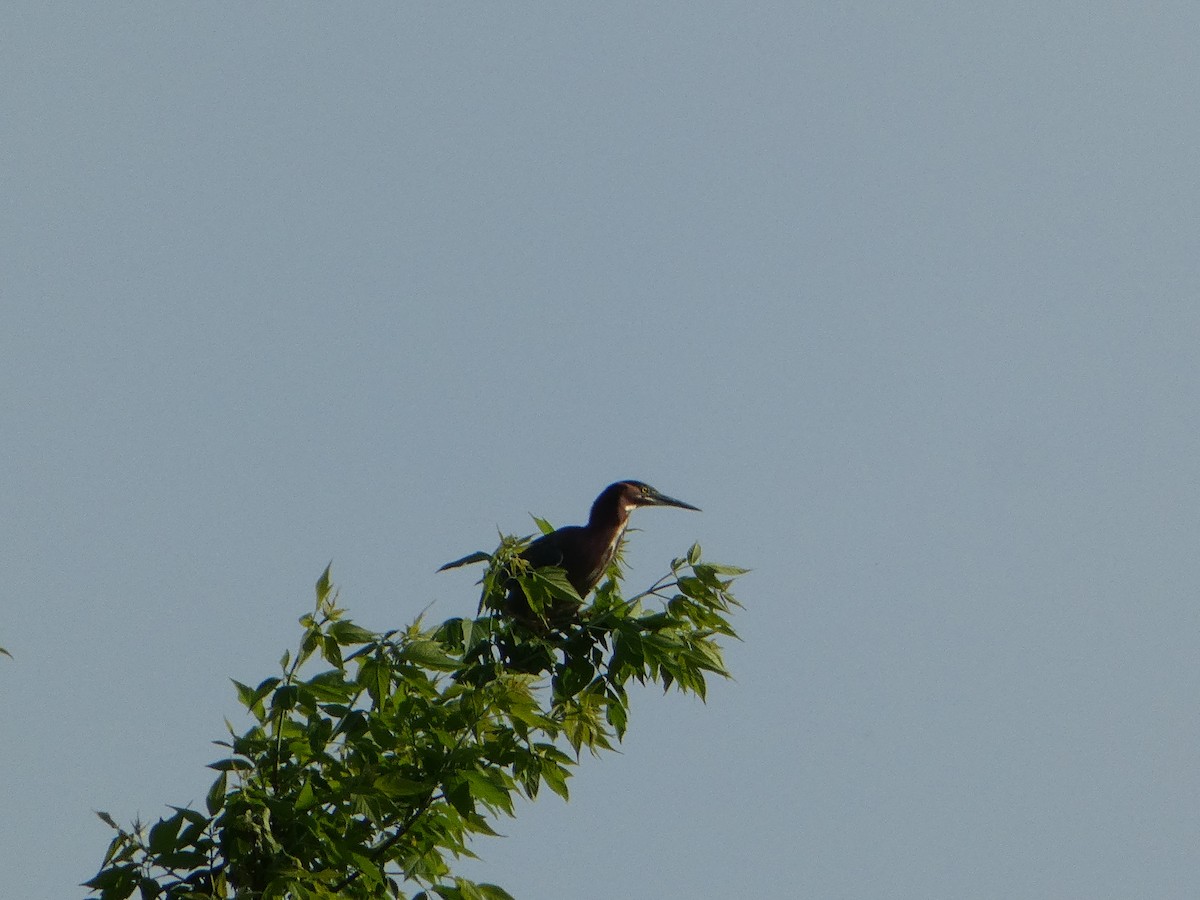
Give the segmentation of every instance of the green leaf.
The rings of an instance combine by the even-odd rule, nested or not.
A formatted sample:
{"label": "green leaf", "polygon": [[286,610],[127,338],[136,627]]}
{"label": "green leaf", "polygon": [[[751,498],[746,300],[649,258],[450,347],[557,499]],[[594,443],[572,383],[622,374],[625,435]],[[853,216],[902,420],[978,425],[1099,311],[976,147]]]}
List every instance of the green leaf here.
{"label": "green leaf", "polygon": [[488,823],[486,819],[478,815],[468,816],[469,830],[474,834],[480,834],[493,837],[501,837],[500,833],[495,831]]}
{"label": "green leaf", "polygon": [[380,703],[382,698],[387,695],[390,682],[390,676],[388,667],[373,656],[361,660],[359,669],[356,679],[357,684],[366,690],[376,706]]}
{"label": "green leaf", "polygon": [[218,771],[253,771],[255,767],[251,761],[243,759],[231,758],[216,761],[207,765],[207,767]]}
{"label": "green leaf", "polygon": [[254,689],[234,679],[230,679],[235,686],[239,701],[242,705],[248,709],[252,708],[259,698],[255,694]]}
{"label": "green leaf", "polygon": [[478,639],[482,638],[486,633],[485,629],[479,626],[474,620],[466,619],[457,619],[461,631],[463,646],[465,650],[469,650],[474,647]]}
{"label": "green leaf", "polygon": [[115,830],[120,830],[120,828],[111,816],[111,815],[103,811],[95,811],[95,814],[107,825]]}
{"label": "green leaf", "polygon": [[583,600],[568,579],[566,572],[562,569],[557,567],[544,567],[534,571],[532,577],[535,582],[546,587],[548,591],[553,597],[575,603],[579,603]]}
{"label": "green leaf", "polygon": [[455,877],[455,885],[463,900],[485,900],[484,895],[480,893],[477,886],[474,882],[467,879]]}
{"label": "green leaf", "polygon": [[235,687],[240,702],[260,722],[264,722],[265,714],[261,700],[280,682],[280,678],[267,678],[256,688],[252,688],[238,681],[231,679]]}
{"label": "green leaf", "polygon": [[11,653],[4,648],[0,646],[0,653],[10,658],[13,658]]}
{"label": "green leaf", "polygon": [[351,853],[350,858],[355,870],[368,885],[376,887],[381,886],[384,879],[383,872],[375,862],[362,853]]}
{"label": "green leaf", "polygon": [[701,570],[706,569],[716,574],[720,574],[734,577],[744,575],[750,573],[751,569],[725,565],[707,563],[696,567],[698,575]]}
{"label": "green leaf", "polygon": [[118,866],[114,866],[102,871],[89,881],[84,883],[85,886],[101,891],[103,900],[124,900],[131,895],[137,887],[139,879],[139,868],[135,863]]}
{"label": "green leaf", "polygon": [[295,685],[282,685],[275,692],[271,701],[271,708],[273,712],[277,712],[281,710],[289,710],[295,707],[299,696],[299,688]]}
{"label": "green leaf", "polygon": [[465,780],[459,780],[451,786],[443,786],[443,791],[451,806],[461,815],[465,817],[473,813],[474,808],[469,785]]}
{"label": "green leaf", "polygon": [[374,787],[381,792],[393,797],[403,797],[420,796],[428,794],[435,787],[431,783],[415,780],[396,774],[386,774],[374,780]]}
{"label": "green leaf", "polygon": [[344,664],[343,659],[338,641],[331,635],[327,634],[322,641],[322,655],[330,665],[332,665],[340,669]]}
{"label": "green leaf", "polygon": [[206,797],[206,807],[210,815],[216,815],[224,805],[227,789],[227,772],[224,770],[210,788]]}
{"label": "green leaf", "polygon": [[439,567],[436,571],[440,572],[456,568],[481,562],[486,562],[491,560],[491,555],[482,551],[476,551],[461,558],[443,565]]}
{"label": "green leaf", "polygon": [[589,684],[595,675],[595,669],[589,660],[582,656],[575,656],[570,659],[568,663],[556,676],[554,682],[554,692],[556,699],[575,695]]}
{"label": "green leaf", "polygon": [[204,814],[196,810],[185,807],[169,806],[173,810],[186,821],[190,823],[207,823],[208,819]]}
{"label": "green leaf", "polygon": [[327,631],[340,645],[364,644],[376,640],[376,634],[349,621],[339,621],[332,624]]}
{"label": "green leaf", "polygon": [[552,764],[545,767],[541,773],[542,780],[549,786],[551,790],[565,801],[569,801],[569,790],[567,784],[568,771],[560,765]]}
{"label": "green leaf", "polygon": [[300,649],[297,665],[303,664],[312,654],[317,648],[321,642],[322,636],[319,629],[313,627],[307,631],[302,639]]}
{"label": "green leaf", "polygon": [[294,805],[298,812],[303,812],[315,806],[317,802],[313,788],[310,779],[305,779],[304,783],[296,797]]}
{"label": "green leaf", "polygon": [[400,654],[403,659],[431,669],[446,671],[453,671],[458,668],[459,662],[446,654],[439,643],[426,640],[418,640],[404,647]]}
{"label": "green leaf", "polygon": [[201,840],[203,834],[211,822],[207,819],[199,823],[191,823],[185,828],[181,832],[177,840],[177,846],[182,847],[196,847]]}
{"label": "green leaf", "polygon": [[164,867],[177,870],[185,869],[192,870],[203,866],[208,860],[206,854],[198,851],[183,851],[164,854],[159,860]]}
{"label": "green leaf", "polygon": [[184,819],[177,815],[168,819],[157,822],[150,830],[148,840],[148,845],[151,852],[162,855],[175,849],[175,840]]}
{"label": "green leaf", "polygon": [[354,683],[347,680],[345,670],[333,669],[318,674],[303,684],[309,695],[322,701],[331,702],[348,702],[355,692]]}
{"label": "green leaf", "polygon": [[331,571],[332,561],[326,567],[322,574],[317,581],[315,588],[318,607],[325,602],[331,588]]}
{"label": "green leaf", "polygon": [[472,796],[494,808],[501,809],[511,813],[512,809],[512,802],[508,792],[485,773],[476,771],[465,771],[463,776],[470,786]]}
{"label": "green leaf", "polygon": [[550,534],[555,530],[554,526],[548,521],[535,515],[531,515],[542,535]]}
{"label": "green leaf", "polygon": [[605,707],[605,713],[607,721],[612,725],[617,735],[618,739],[622,739],[626,731],[627,721],[627,710],[624,704],[619,700],[611,698]]}

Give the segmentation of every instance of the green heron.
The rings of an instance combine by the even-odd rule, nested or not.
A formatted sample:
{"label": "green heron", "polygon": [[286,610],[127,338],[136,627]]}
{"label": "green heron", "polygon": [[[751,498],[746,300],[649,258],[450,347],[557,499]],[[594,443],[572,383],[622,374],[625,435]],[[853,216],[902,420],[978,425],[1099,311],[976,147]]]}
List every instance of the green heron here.
{"label": "green heron", "polygon": [[[567,579],[582,600],[592,591],[603,577],[617,550],[633,509],[645,506],[666,506],[699,511],[698,507],[664,495],[649,485],[634,479],[613,483],[603,490],[594,502],[586,525],[562,527],[535,540],[520,555],[534,568],[557,566],[565,571]],[[519,584],[510,585],[506,608],[517,619],[528,624],[537,624]],[[545,612],[545,616],[553,625],[571,619],[581,604],[559,600]]]}

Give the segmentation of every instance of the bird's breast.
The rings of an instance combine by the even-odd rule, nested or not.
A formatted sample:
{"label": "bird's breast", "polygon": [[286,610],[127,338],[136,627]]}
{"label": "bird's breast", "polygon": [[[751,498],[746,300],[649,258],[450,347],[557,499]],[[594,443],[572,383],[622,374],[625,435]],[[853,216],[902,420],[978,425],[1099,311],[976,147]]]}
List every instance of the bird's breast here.
{"label": "bird's breast", "polygon": [[606,535],[606,542],[601,545],[601,549],[597,556],[593,570],[589,574],[589,590],[595,587],[603,577],[614,557],[621,541],[625,529],[623,525],[610,535]]}

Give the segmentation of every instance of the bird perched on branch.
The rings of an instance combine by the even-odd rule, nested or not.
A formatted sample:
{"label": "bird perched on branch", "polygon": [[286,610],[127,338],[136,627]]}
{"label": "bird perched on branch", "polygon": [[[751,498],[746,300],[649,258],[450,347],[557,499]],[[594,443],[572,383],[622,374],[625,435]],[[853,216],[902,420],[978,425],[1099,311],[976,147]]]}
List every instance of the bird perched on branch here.
{"label": "bird perched on branch", "polygon": [[601,580],[616,554],[631,512],[636,508],[648,506],[666,506],[699,511],[698,507],[664,495],[649,485],[633,479],[614,483],[604,489],[594,502],[586,525],[562,527],[533,541],[520,555],[534,569],[551,566],[563,569],[570,584],[579,597],[577,601],[556,597],[540,618],[534,614],[519,583],[510,583],[505,610],[520,622],[537,626],[542,618],[552,624],[562,624],[574,616],[582,602]]}

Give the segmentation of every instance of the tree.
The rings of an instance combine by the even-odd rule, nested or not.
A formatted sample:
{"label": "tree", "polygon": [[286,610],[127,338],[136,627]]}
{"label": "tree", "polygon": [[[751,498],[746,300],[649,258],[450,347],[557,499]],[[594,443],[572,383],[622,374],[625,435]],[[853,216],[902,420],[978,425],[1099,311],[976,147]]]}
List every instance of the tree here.
{"label": "tree", "polygon": [[500,614],[507,586],[516,578],[536,612],[571,589],[560,569],[528,570],[517,557],[523,542],[504,537],[496,552],[473,554],[458,562],[487,562],[478,615],[425,627],[420,619],[402,632],[373,633],[347,619],[326,569],[317,582],[315,611],[300,618],[303,633],[297,652],[282,655],[280,673],[254,686],[234,682],[239,699],[254,723],[240,734],[228,723],[227,756],[210,765],[219,774],[208,793],[204,810],[179,807],[150,826],[121,827],[106,812],[97,814],[116,831],[98,874],[85,884],[102,900],[121,900],[134,894],[163,900],[370,898],[501,900],[510,896],[502,888],[453,876],[452,859],[471,855],[470,838],[496,834],[489,821],[514,813],[513,794],[535,798],[543,786],[567,800],[569,779],[582,754],[607,751],[626,734],[630,680],[704,696],[708,673],[727,677],[718,638],[735,636],[727,617],[737,603],[729,589],[742,569],[703,562],[698,544],[672,563],[668,574],[631,599],[621,597],[619,558],[577,623],[556,630],[528,628]]}

